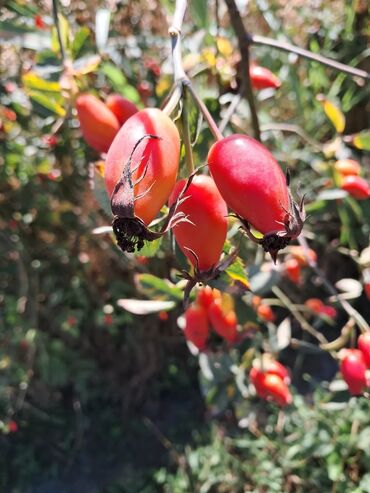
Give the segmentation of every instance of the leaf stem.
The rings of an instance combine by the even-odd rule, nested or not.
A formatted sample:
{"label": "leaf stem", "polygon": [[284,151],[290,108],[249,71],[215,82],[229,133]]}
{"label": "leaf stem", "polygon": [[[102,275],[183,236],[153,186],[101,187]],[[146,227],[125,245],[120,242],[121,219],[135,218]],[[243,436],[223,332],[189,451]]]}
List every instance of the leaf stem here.
{"label": "leaf stem", "polygon": [[57,35],[60,49],[62,60],[64,62],[66,58],[65,50],[61,33],[58,10],[58,0],[52,0],[53,16],[55,26],[57,31]]}
{"label": "leaf stem", "polygon": [[223,137],[208,109],[201,99],[200,99],[198,95],[194,89],[190,81],[186,80],[184,84],[187,88],[204,117],[209,127],[209,128],[216,140],[220,140],[224,138]]}
{"label": "leaf stem", "polygon": [[241,59],[240,76],[241,74],[243,96],[247,99],[250,108],[252,124],[255,138],[260,140],[260,129],[254,96],[252,88],[249,69],[250,69],[249,44],[245,42],[248,36],[235,0],[225,0],[228,8],[230,20],[238,40],[239,48]]}

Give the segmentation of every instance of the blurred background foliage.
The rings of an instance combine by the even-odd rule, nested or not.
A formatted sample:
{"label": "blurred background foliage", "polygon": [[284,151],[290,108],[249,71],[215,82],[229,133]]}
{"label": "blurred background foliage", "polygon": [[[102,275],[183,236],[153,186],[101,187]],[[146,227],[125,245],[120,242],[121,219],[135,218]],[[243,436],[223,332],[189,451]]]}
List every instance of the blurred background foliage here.
{"label": "blurred background foliage", "polygon": [[[61,33],[70,65],[64,70],[50,1],[5,0],[0,19],[0,204],[0,489],[6,493],[93,492],[105,493],[198,492],[370,492],[370,406],[368,398],[350,399],[344,388],[317,383],[333,379],[338,367],[334,359],[319,352],[309,338],[301,352],[287,347],[281,359],[294,369],[293,380],[297,388],[293,406],[285,411],[242,394],[246,387],[243,359],[253,344],[249,339],[229,352],[221,345],[213,354],[200,357],[200,380],[198,360],[190,354],[176,322],[182,311],[179,292],[161,279],[176,281],[173,267],[184,261],[166,239],[161,250],[149,252],[149,257],[121,254],[108,233],[94,234],[95,229],[110,223],[91,189],[91,165],[100,157],[82,141],[73,101],[78,91],[90,91],[102,96],[116,91],[141,106],[160,106],[172,84],[172,72],[167,31],[175,3],[168,0],[112,1],[60,1]],[[369,266],[370,201],[358,201],[339,193],[331,165],[335,159],[350,157],[359,161],[369,177],[368,134],[362,133],[361,145],[354,146],[352,136],[369,128],[369,86],[364,81],[270,48],[252,47],[253,57],[280,77],[283,86],[277,91],[267,89],[256,94],[262,137],[279,161],[292,169],[293,189],[307,194],[307,237],[318,256],[319,266],[331,283],[348,278],[362,283],[362,271]],[[250,32],[285,40],[369,71],[368,4],[360,0],[314,1],[256,0],[240,3]],[[238,93],[237,46],[224,3],[192,0],[184,27],[184,66],[218,123],[225,117],[228,105]],[[299,289],[279,272],[274,272],[260,289],[263,296],[271,295],[270,287],[279,284],[295,304],[313,296],[328,299],[313,273],[307,270]],[[122,298],[151,298],[176,301],[173,311],[134,316],[116,304]],[[252,133],[247,103],[240,101],[225,130]],[[339,308],[337,321],[317,320],[317,327],[330,340],[337,338],[347,317]],[[335,118],[329,119],[316,95],[322,94],[345,115],[344,138]],[[210,132],[203,128],[194,149],[196,164],[203,164],[212,140]],[[244,241],[242,251],[252,279],[260,264],[255,248]],[[369,302],[361,290],[352,302],[365,319],[370,320]],[[244,306],[238,314],[256,323],[256,316]],[[287,316],[286,308],[276,308],[279,322]],[[260,327],[257,339],[269,329]],[[293,324],[295,335],[303,331]]]}

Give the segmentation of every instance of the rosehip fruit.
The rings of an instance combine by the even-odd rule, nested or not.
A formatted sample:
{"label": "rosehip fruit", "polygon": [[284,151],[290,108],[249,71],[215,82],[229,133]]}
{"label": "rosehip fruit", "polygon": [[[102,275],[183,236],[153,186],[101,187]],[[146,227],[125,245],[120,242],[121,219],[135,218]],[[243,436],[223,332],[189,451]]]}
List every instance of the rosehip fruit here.
{"label": "rosehip fruit", "polygon": [[86,142],[93,148],[99,152],[107,152],[120,127],[119,123],[116,117],[106,105],[106,104],[91,94],[81,94],[76,101],[76,106],[82,134]]}
{"label": "rosehip fruit", "polygon": [[299,262],[294,258],[289,258],[291,259],[287,259],[284,263],[284,268],[286,276],[294,283],[300,283],[301,279],[301,268]]}
{"label": "rosehip fruit", "polygon": [[357,344],[359,349],[362,353],[367,368],[370,368],[370,332],[366,332],[366,333],[361,334],[358,339]]}
{"label": "rosehip fruit", "polygon": [[357,161],[350,159],[340,159],[342,160],[337,160],[334,165],[334,169],[341,175],[344,176],[359,175],[361,171],[361,167],[359,163]]}
{"label": "rosehip fruit", "polygon": [[340,366],[340,370],[342,374],[343,378],[348,385],[349,391],[352,395],[358,395],[363,393],[367,386],[366,371],[366,366],[363,354],[360,350],[356,349],[345,349],[343,353],[343,357]]}
{"label": "rosehip fruit", "polygon": [[200,351],[204,350],[206,345],[207,340],[209,335],[209,325],[206,310],[202,307],[198,305],[192,304],[185,312],[185,327],[184,332],[186,339],[196,346]]}
{"label": "rosehip fruit", "polygon": [[266,304],[260,304],[257,308],[256,312],[257,312],[258,317],[267,322],[273,322],[275,319],[275,315],[272,310],[270,306]]}
{"label": "rosehip fruit", "polygon": [[258,90],[258,89],[273,88],[277,89],[281,86],[281,82],[278,77],[274,74],[268,69],[264,67],[258,65],[252,64],[250,67],[250,76],[252,87]]}
{"label": "rosehip fruit", "polygon": [[233,310],[228,311],[228,313],[224,313],[221,300],[215,300],[209,307],[207,313],[213,329],[218,335],[226,340],[230,343],[234,343],[237,337],[237,319],[235,311]]}
{"label": "rosehip fruit", "polygon": [[[180,145],[180,140],[177,128],[170,118],[157,108],[151,108],[142,110],[131,116],[121,128],[113,142],[107,155],[105,167],[105,179],[108,195],[111,197],[117,183],[121,177],[123,169],[132,155],[131,164],[132,182],[136,183],[134,187],[134,214],[147,225],[151,222],[166,202],[175,184],[179,165]],[[142,140],[133,153],[135,145],[147,134],[155,135],[159,138]]]}
{"label": "rosehip fruit", "polygon": [[271,373],[267,373],[264,378],[263,383],[263,387],[267,395],[267,399],[274,401],[281,406],[285,406],[292,403],[292,396],[287,385],[278,375]]}
{"label": "rosehip fruit", "polygon": [[112,94],[107,97],[106,102],[107,107],[113,112],[119,122],[121,127],[131,116],[139,111],[135,104],[118,94]]}
{"label": "rosehip fruit", "polygon": [[291,255],[298,261],[299,265],[303,267],[309,265],[308,260],[309,260],[315,263],[317,262],[317,256],[316,252],[312,249],[311,248],[305,249],[302,246],[298,245],[294,245],[296,246],[291,246],[289,249],[289,254]]}
{"label": "rosehip fruit", "polygon": [[[182,222],[174,226],[173,230],[176,241],[182,251],[192,264],[201,272],[211,270],[217,263],[221,255],[227,232],[227,207],[225,202],[221,196],[213,180],[210,176],[202,175],[196,175],[183,196],[188,198],[179,206],[177,210],[184,213],[192,224],[186,222]],[[174,203],[183,190],[186,183],[185,179],[178,181],[170,197],[169,202],[170,206]]]}
{"label": "rosehip fruit", "polygon": [[213,289],[209,286],[205,286],[198,291],[196,299],[197,304],[201,305],[202,306],[207,309],[208,309],[211,304],[217,299],[221,299],[221,293],[218,289]]}
{"label": "rosehip fruit", "polygon": [[364,200],[370,198],[370,186],[368,182],[364,179],[358,176],[345,176],[341,184],[341,188],[349,193],[353,197],[358,200]]}
{"label": "rosehip fruit", "polygon": [[323,309],[324,304],[320,299],[316,298],[310,298],[305,301],[304,305],[308,308],[314,312],[318,314],[321,313],[322,307]]}

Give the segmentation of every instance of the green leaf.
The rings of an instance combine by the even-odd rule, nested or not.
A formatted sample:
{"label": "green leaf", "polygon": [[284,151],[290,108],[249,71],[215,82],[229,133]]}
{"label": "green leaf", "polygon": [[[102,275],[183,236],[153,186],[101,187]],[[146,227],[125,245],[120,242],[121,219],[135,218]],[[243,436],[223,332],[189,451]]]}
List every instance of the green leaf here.
{"label": "green leaf", "polygon": [[100,70],[108,79],[114,90],[119,93],[131,101],[135,103],[140,103],[141,99],[139,94],[137,90],[133,87],[129,85],[125,76],[120,69],[111,63],[107,62],[100,66]]}
{"label": "green leaf", "polygon": [[361,150],[363,150],[370,151],[370,130],[366,130],[364,131],[359,133],[352,136],[352,142],[355,147]]}
{"label": "green leaf", "polygon": [[27,90],[35,90],[44,92],[48,92],[61,93],[61,88],[59,82],[45,80],[33,72],[28,72],[22,76],[22,81],[25,86]]}
{"label": "green leaf", "polygon": [[209,24],[209,11],[208,2],[201,0],[193,0],[190,4],[190,10],[192,18],[198,28],[207,29]]}
{"label": "green leaf", "polygon": [[[64,49],[68,51],[70,47],[70,29],[68,21],[63,15],[59,13],[58,16],[59,24],[61,39]],[[56,27],[52,27],[52,32],[51,49],[56,53],[60,53],[60,48],[58,35]]]}
{"label": "green leaf", "polygon": [[91,33],[89,28],[85,26],[82,26],[76,33],[73,40],[71,48],[72,54],[73,59],[76,59],[79,55],[84,45],[88,39]]}
{"label": "green leaf", "polygon": [[112,215],[110,200],[105,186],[105,181],[102,175],[98,171],[94,170],[93,189],[94,194],[97,201],[104,213],[110,218]]}
{"label": "green leaf", "polygon": [[329,479],[332,481],[337,481],[341,478],[343,471],[343,464],[341,458],[339,454],[335,452],[334,452],[327,457],[327,468]]}
{"label": "green leaf", "polygon": [[136,279],[139,283],[143,291],[150,297],[154,297],[154,298],[159,296],[167,298],[173,298],[180,301],[183,297],[183,291],[175,286],[174,284],[167,280],[162,279],[150,274],[137,274]]}
{"label": "green leaf", "polygon": [[250,289],[250,286],[246,272],[245,267],[243,260],[238,256],[233,263],[226,269],[226,273],[232,281],[237,283],[242,286],[246,289]]}
{"label": "green leaf", "polygon": [[144,247],[139,251],[135,252],[135,256],[153,257],[156,255],[161,246],[162,240],[162,238],[158,238],[157,240],[151,241],[145,241],[144,243]]}
{"label": "green leaf", "polygon": [[34,101],[53,113],[59,116],[64,117],[66,113],[65,109],[54,99],[51,98],[50,95],[44,94],[43,92],[32,90],[28,92],[30,99]]}

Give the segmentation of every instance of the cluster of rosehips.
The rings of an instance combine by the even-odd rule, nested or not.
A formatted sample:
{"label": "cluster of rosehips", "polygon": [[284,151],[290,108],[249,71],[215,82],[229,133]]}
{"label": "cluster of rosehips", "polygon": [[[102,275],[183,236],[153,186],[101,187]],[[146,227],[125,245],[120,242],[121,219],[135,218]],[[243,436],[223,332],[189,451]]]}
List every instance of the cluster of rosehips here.
{"label": "cluster of rosehips", "polygon": [[366,389],[370,387],[370,380],[366,374],[366,370],[370,368],[370,332],[367,332],[360,335],[357,342],[358,349],[342,349],[339,355],[341,361],[340,368],[343,378],[348,386],[349,392],[353,395],[362,395]]}
{"label": "cluster of rosehips", "polygon": [[364,200],[370,198],[370,184],[365,179],[360,176],[361,172],[361,166],[357,161],[350,159],[342,159],[334,162],[334,167],[340,187],[347,192],[353,197],[358,200]]}
{"label": "cluster of rosehips", "polygon": [[269,354],[265,353],[260,359],[256,359],[253,363],[249,374],[249,378],[255,389],[258,396],[265,400],[271,401],[281,406],[291,404],[292,400],[292,396],[289,389],[290,377],[288,370],[280,363],[272,358]]}
{"label": "cluster of rosehips", "polygon": [[233,303],[231,297],[207,286],[202,288],[198,291],[196,299],[186,310],[184,315],[185,321],[184,335],[187,340],[197,347],[199,351],[203,351],[211,334],[211,329],[219,336],[231,344],[237,341],[237,317],[233,307]]}
{"label": "cluster of rosehips", "polygon": [[302,246],[293,246],[289,248],[288,254],[285,257],[284,261],[282,265],[283,272],[287,278],[296,284],[300,284],[302,281],[302,268],[308,266],[310,262],[316,264],[317,258],[316,252],[309,248],[305,251]]}

